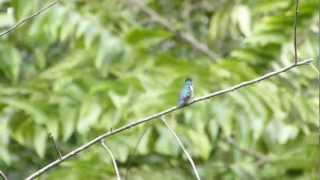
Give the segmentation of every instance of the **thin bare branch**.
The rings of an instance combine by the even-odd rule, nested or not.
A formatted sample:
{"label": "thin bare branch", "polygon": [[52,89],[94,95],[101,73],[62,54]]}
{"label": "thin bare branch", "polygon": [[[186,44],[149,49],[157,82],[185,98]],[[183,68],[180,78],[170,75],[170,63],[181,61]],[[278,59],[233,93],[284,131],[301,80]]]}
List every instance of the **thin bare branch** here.
{"label": "thin bare branch", "polygon": [[195,99],[185,106],[181,107],[174,106],[170,108],[160,112],[130,123],[121,127],[105,133],[98,136],[86,143],[77,148],[65,155],[60,159],[54,161],[43,167],[26,178],[28,180],[34,179],[47,171],[52,168],[58,165],[64,161],[70,158],[87,149],[101,140],[105,138],[119,133],[125,131],[134,127],[151,121],[152,120],[156,119],[165,115],[186,107],[198,102],[207,100],[217,96],[220,96],[229,93],[238,89],[243,88],[278,75],[299,66],[305,65],[310,63],[313,59],[308,59],[297,63],[287,66],[275,71],[266,74],[256,78],[252,80],[246,81],[234,86],[218,91],[209,94]]}
{"label": "thin bare branch", "polygon": [[0,178],[1,176],[3,180],[8,180],[7,176],[0,170]]}
{"label": "thin bare branch", "polygon": [[56,144],[54,139],[51,133],[49,133],[49,139],[50,139],[57,154],[59,159],[63,158],[62,157],[62,156],[61,152],[60,152],[58,147],[57,144]]}
{"label": "thin bare branch", "polygon": [[261,76],[255,79],[243,82],[237,85],[212,93],[205,96],[200,97],[196,99],[189,103],[189,105],[197,102],[212,98],[213,97],[228,93],[247,86],[254,84],[277,75],[287,71],[295,67],[311,63],[312,62],[312,58],[306,60],[296,63],[297,64],[292,64],[276,71],[271,72]]}
{"label": "thin bare branch", "polygon": [[101,145],[102,145],[105,150],[106,148],[106,150],[110,156],[112,160],[114,169],[116,173],[117,179],[117,180],[121,180],[121,178],[118,168],[116,161],[111,150],[104,141],[104,139],[101,139]]}
{"label": "thin bare branch", "polygon": [[297,28],[298,12],[299,4],[299,0],[296,0],[295,6],[296,5],[295,9],[295,13],[294,28],[294,63],[296,64],[298,62],[297,47]]}
{"label": "thin bare branch", "polygon": [[53,1],[47,5],[40,9],[38,11],[27,17],[18,22],[3,32],[0,33],[0,37],[4,36],[9,33],[15,30],[21,26],[22,25],[31,20],[35,17],[39,15],[47,10],[59,2],[59,0],[54,0],[56,1]]}
{"label": "thin bare branch", "polygon": [[184,146],[182,142],[178,136],[174,131],[169,125],[163,117],[161,119],[162,121],[168,129],[170,132],[174,137],[178,143],[179,145],[182,149],[188,160],[191,165],[195,176],[197,180],[200,180],[201,179],[199,175],[198,171],[192,158]]}
{"label": "thin bare branch", "polygon": [[179,37],[179,38],[188,43],[195,49],[207,56],[211,59],[215,61],[219,58],[219,55],[211,50],[209,48],[206,44],[202,43],[191,34],[187,32],[180,32],[170,21],[163,17],[155,11],[147,6],[140,0],[129,0],[131,3],[137,6],[145,13],[153,19],[154,21],[173,33]]}

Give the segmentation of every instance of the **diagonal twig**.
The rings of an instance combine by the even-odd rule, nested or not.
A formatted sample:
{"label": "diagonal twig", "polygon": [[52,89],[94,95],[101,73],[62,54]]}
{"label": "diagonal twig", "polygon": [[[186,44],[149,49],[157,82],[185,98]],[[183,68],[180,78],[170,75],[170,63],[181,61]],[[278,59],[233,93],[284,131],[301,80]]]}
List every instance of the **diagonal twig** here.
{"label": "diagonal twig", "polygon": [[165,110],[146,117],[136,121],[130,123],[121,127],[105,133],[98,136],[86,143],[77,148],[58,159],[48,164],[35,172],[26,178],[26,180],[30,180],[35,178],[70,158],[87,149],[98,142],[102,139],[106,138],[127,130],[139,125],[149,122],[162,116],[168,114],[186,107],[198,102],[203,101],[210,99],[214,97],[223,95],[244,87],[255,84],[261,81],[269,79],[280,74],[288,71],[296,67],[308,64],[312,62],[312,59],[308,59],[297,63],[289,65],[275,71],[266,74],[251,80],[243,82],[234,86],[218,91],[209,94],[195,99],[185,106],[181,107],[174,106]]}
{"label": "diagonal twig", "polygon": [[184,41],[188,43],[195,49],[207,56],[211,59],[215,61],[219,58],[219,55],[211,50],[209,48],[207,45],[201,42],[197,39],[191,34],[187,32],[181,32],[168,20],[163,17],[155,11],[147,6],[140,0],[129,0],[129,2],[139,7],[142,11],[148,15],[156,22],[177,36]]}
{"label": "diagonal twig", "polygon": [[12,26],[6,30],[0,33],[0,37],[1,37],[15,30],[19,27],[32,19],[37,16],[44,12],[59,2],[59,0],[54,0],[56,1],[53,1],[47,5],[37,11],[31,15],[23,19]]}
{"label": "diagonal twig", "polygon": [[0,170],[0,177],[4,180],[8,180],[7,176]]}
{"label": "diagonal twig", "polygon": [[101,144],[106,151],[107,151],[110,156],[112,160],[113,166],[116,173],[117,179],[117,180],[121,180],[121,178],[118,168],[115,158],[113,155],[113,154],[111,150],[104,141],[104,139],[101,139]]}
{"label": "diagonal twig", "polygon": [[164,118],[161,118],[162,121],[165,125],[169,131],[174,137],[175,138],[179,145],[182,149],[188,160],[192,167],[194,174],[195,175],[197,180],[201,180],[200,176],[199,175],[198,171],[192,158],[184,146],[182,142],[178,136],[174,131],[169,125]]}

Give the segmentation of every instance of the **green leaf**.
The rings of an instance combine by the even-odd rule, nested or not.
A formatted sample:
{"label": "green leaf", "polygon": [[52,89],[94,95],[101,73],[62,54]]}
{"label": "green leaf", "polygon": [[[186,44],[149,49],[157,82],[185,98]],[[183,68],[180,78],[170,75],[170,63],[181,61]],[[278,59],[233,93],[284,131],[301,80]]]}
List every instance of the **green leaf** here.
{"label": "green leaf", "polygon": [[169,38],[171,35],[171,33],[166,31],[153,29],[152,30],[150,29],[136,28],[127,33],[125,38],[126,42],[130,44],[130,45],[143,47],[146,48],[150,46],[154,45]]}
{"label": "green leaf", "polygon": [[12,98],[1,98],[0,101],[0,103],[3,103],[9,105],[13,107],[21,110],[30,115],[36,123],[41,124],[45,123],[48,118],[47,118],[45,114],[28,101],[20,99]]}
{"label": "green leaf", "polygon": [[274,120],[269,123],[267,128],[268,136],[269,137],[271,141],[283,144],[287,143],[289,140],[293,139],[297,136],[299,131],[298,128],[292,125],[288,125],[283,122],[278,120]]}
{"label": "green leaf", "polygon": [[76,127],[77,113],[77,112],[76,108],[70,108],[70,106],[62,106],[59,108],[60,112],[60,121],[62,133],[63,140],[66,141],[69,139],[74,132]]}
{"label": "green leaf", "polygon": [[46,147],[48,142],[47,139],[48,135],[47,131],[43,129],[40,127],[39,127],[35,129],[34,134],[34,146],[37,153],[41,158],[43,158],[45,154]]}
{"label": "green leaf", "polygon": [[180,148],[175,139],[170,133],[171,132],[168,132],[167,128],[163,127],[156,128],[159,133],[159,138],[156,140],[155,147],[156,152],[158,152],[162,154],[169,155],[177,155],[180,150]]}
{"label": "green leaf", "polygon": [[192,151],[193,156],[200,157],[205,160],[209,158],[211,150],[212,149],[211,146],[210,142],[206,134],[204,133],[198,132],[191,130],[189,130],[185,133],[187,133],[189,139],[190,138],[192,142],[192,144],[187,148]]}
{"label": "green leaf", "polygon": [[113,104],[117,109],[121,109],[125,107],[125,105],[129,103],[129,101],[130,95],[120,95],[112,91],[111,91],[109,92],[108,93],[108,94]]}
{"label": "green leaf", "polygon": [[0,60],[0,70],[2,70],[9,80],[10,79],[13,83],[17,83],[19,79],[21,69],[22,59],[20,53],[16,48],[9,46],[0,46],[0,53],[1,51]]}
{"label": "green leaf", "polygon": [[10,137],[10,129],[8,125],[8,123],[10,119],[11,113],[13,113],[13,110],[8,108],[1,110],[0,119],[0,162],[3,161],[7,164],[10,164],[12,160],[12,155],[11,157],[8,147],[9,149]]}
{"label": "green leaf", "polygon": [[101,36],[100,39],[100,43],[99,48],[95,62],[95,65],[97,69],[101,69],[102,68],[104,64],[109,64],[114,61],[119,60],[120,60],[122,54],[124,50],[120,41],[120,40],[114,37],[106,32],[106,33]]}
{"label": "green leaf", "polygon": [[67,18],[69,19],[65,19],[64,24],[63,22],[63,26],[61,26],[60,40],[63,41],[64,41],[68,38],[66,37],[70,37],[74,36],[74,32],[76,28],[76,26],[79,21],[80,20],[78,16],[74,14],[70,14]]}
{"label": "green leaf", "polygon": [[237,22],[239,26],[240,31],[247,37],[251,35],[251,16],[250,11],[248,7],[244,5],[240,5],[235,8],[235,11],[233,15],[234,17],[232,18],[236,19]]}
{"label": "green leaf", "polygon": [[80,110],[79,118],[77,126],[77,130],[82,134],[86,133],[90,128],[93,125],[97,122],[100,115],[102,111],[102,109],[98,102],[94,99],[91,98],[87,98],[82,104]]}

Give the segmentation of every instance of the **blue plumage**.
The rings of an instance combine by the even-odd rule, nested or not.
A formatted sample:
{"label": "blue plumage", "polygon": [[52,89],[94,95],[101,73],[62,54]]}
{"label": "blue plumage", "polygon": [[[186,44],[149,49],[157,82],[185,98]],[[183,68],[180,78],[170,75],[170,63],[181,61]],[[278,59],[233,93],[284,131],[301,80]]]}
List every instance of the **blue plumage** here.
{"label": "blue plumage", "polygon": [[192,80],[188,78],[185,81],[184,85],[180,93],[179,101],[178,102],[178,106],[180,107],[184,106],[188,103],[192,96],[193,92],[192,84]]}

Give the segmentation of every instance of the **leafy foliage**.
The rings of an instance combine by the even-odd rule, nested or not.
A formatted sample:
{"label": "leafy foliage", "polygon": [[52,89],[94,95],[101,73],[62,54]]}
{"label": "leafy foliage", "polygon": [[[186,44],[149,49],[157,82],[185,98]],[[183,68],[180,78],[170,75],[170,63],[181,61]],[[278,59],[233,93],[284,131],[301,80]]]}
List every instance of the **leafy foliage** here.
{"label": "leafy foliage", "polygon": [[[176,32],[169,32],[143,13],[138,7],[126,1],[88,1],[81,0],[63,2],[7,36],[0,39],[0,169],[5,169],[10,177],[20,179],[41,166],[57,158],[53,148],[48,140],[50,132],[64,154],[97,135],[108,130],[174,105],[185,77],[193,77],[195,84],[195,94],[198,96],[248,80],[293,61],[292,39],[294,14],[294,0],[230,1],[177,1],[146,1],[147,5],[172,22],[180,31],[188,31],[220,55],[219,64],[214,62],[177,37]],[[316,147],[317,111],[318,105],[315,88],[317,73],[305,66],[276,78],[185,109],[181,112],[170,114],[167,118],[185,143],[200,169],[201,175],[206,179],[287,179],[293,178],[316,179],[316,158],[319,151]],[[120,164],[121,174],[125,174],[127,162],[131,165],[130,179],[148,179],[152,173],[152,179],[191,179],[191,171],[178,146],[165,127],[157,121],[107,139]],[[97,146],[44,175],[46,179],[99,179],[115,177],[105,150]],[[319,2],[315,0],[301,1],[298,27],[299,55],[301,59],[316,56],[316,45],[315,18]],[[4,29],[43,6],[45,2],[38,0],[25,1],[21,0],[5,1],[0,1],[0,29]],[[273,160],[259,167],[254,158],[244,154],[224,141],[224,137],[233,137],[240,146],[271,156]],[[136,154],[131,154],[141,134],[147,128],[147,132],[140,143]]]}

